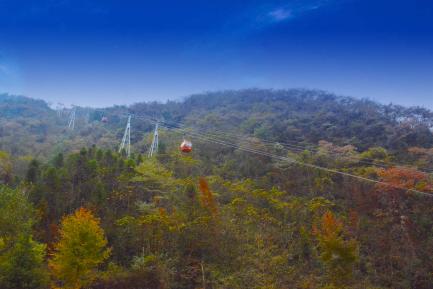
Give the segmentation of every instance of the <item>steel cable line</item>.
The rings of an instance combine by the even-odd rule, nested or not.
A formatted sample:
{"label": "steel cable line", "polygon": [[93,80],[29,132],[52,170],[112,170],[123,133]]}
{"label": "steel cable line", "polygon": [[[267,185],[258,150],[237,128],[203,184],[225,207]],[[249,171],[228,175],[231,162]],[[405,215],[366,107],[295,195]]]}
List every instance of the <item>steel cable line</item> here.
{"label": "steel cable line", "polygon": [[[376,162],[377,160],[372,161],[368,161],[368,159],[362,159],[358,157],[347,155],[340,154],[332,152],[327,152],[328,155],[335,157],[343,158],[372,166],[375,166],[383,168],[389,168],[395,166],[402,166],[401,164],[393,163],[392,162],[388,163],[382,161],[382,164]],[[321,150],[318,149],[301,147],[302,146],[295,146],[277,142],[273,142],[268,140],[255,137],[254,138],[265,142],[269,145],[275,146],[277,145],[281,146],[288,151],[295,153],[299,153],[303,152],[307,149],[317,153]],[[195,129],[195,130],[200,132],[204,135],[208,135],[212,137],[224,137],[232,139],[234,138],[241,142],[249,142],[253,141],[250,136],[245,136],[235,135],[230,133],[219,131],[219,135],[210,133],[206,131]],[[133,114],[134,117],[140,119],[152,122],[157,122],[179,128],[186,128],[187,126],[180,122],[169,122],[160,120],[147,116]],[[132,114],[126,115],[119,115],[119,117],[127,117]],[[432,171],[427,170],[423,173],[432,173]]]}
{"label": "steel cable line", "polygon": [[[247,139],[252,137],[257,139],[263,142],[274,145],[279,145],[287,148],[288,149],[301,151],[308,150],[312,151],[316,151],[316,152],[320,150],[320,148],[311,144],[304,146],[296,145],[292,145],[287,143],[281,142],[276,142],[265,139],[252,136],[241,136],[237,134],[226,132],[219,131],[214,129],[213,131],[219,132],[219,134],[225,137],[236,138],[241,140],[245,140],[250,141]],[[164,121],[159,120],[150,118],[145,116],[135,115],[137,117],[155,122],[156,121],[170,125],[174,125],[180,128],[187,126],[180,122],[171,122],[171,123]],[[344,156],[347,158],[351,158],[355,160],[360,160],[364,162],[369,159],[362,159],[351,156]],[[210,135],[219,136],[218,134],[214,133],[204,132]],[[335,153],[329,153],[331,154],[338,155]],[[379,161],[378,159],[373,161]],[[398,163],[394,165],[399,165]],[[198,130],[200,129],[195,129]]]}
{"label": "steel cable line", "polygon": [[[333,152],[327,152],[327,154],[331,156],[343,158],[355,161],[365,164],[372,165],[384,168],[389,168],[395,166],[405,166],[397,163],[387,162],[365,158],[362,158],[354,156],[340,154]],[[297,146],[290,145],[278,142],[273,142],[262,138],[252,137],[264,142],[265,142],[269,145],[279,145],[283,147],[287,150],[292,152],[294,151],[298,152],[302,152],[306,150],[310,150],[314,152],[319,152],[320,148],[317,147],[312,149],[307,147]],[[235,138],[241,141],[251,142],[253,140],[248,136],[242,136],[229,133],[225,132],[220,132],[220,135],[214,133],[214,134],[201,130],[205,134],[209,135],[213,137],[226,137],[231,139]],[[168,125],[175,126],[178,128],[183,128],[188,127],[184,124],[179,122],[171,122],[171,123],[147,117],[148,116],[135,115],[135,117],[154,122],[159,122]],[[432,173],[433,171],[429,170],[425,170],[425,173]],[[199,129],[195,129],[196,131],[200,131]],[[382,163],[376,163],[380,161]]]}
{"label": "steel cable line", "polygon": [[[405,165],[389,161],[384,161],[368,158],[363,158],[354,156],[346,155],[341,154],[343,153],[331,152],[328,151],[327,154],[335,156],[340,156],[347,159],[351,159],[363,163],[378,166],[385,168],[396,166],[403,166]],[[301,152],[307,150],[320,153],[321,149],[318,145],[308,144],[304,146],[296,145],[289,144],[284,142],[275,142],[261,138],[253,136],[252,137],[257,139],[263,142],[274,145],[279,145],[284,147],[288,150],[293,150]],[[224,133],[231,138],[242,138],[241,136],[228,133]],[[433,170],[424,170],[427,172],[432,174]],[[244,136],[244,138],[246,141],[249,136]],[[222,132],[221,135],[225,135]]]}
{"label": "steel cable line", "polygon": [[326,171],[330,173],[337,174],[345,176],[372,183],[384,185],[389,187],[426,196],[433,197],[433,194],[409,188],[405,188],[401,186],[395,185],[385,182],[368,178],[361,176],[324,167],[321,166],[303,162],[289,157],[285,157],[255,149],[243,147],[226,141],[215,139],[185,130],[185,129],[160,125],[168,129],[176,130],[182,133],[188,133],[197,138],[206,141],[211,142],[222,145],[235,148],[240,150],[265,156],[284,161],[319,170]]}
{"label": "steel cable line", "polygon": [[[384,161],[368,158],[363,158],[354,156],[346,155],[342,153],[333,152],[327,151],[326,154],[356,161],[357,162],[380,167],[385,168],[389,168],[395,166],[407,166],[407,164],[401,164],[394,162],[388,161]],[[253,136],[252,137],[257,139],[261,141],[261,142],[265,142],[271,145],[279,145],[283,147],[289,151],[295,151],[302,152],[306,150],[312,151],[317,153],[321,151],[321,148],[318,146],[314,146],[313,144],[309,144],[305,146],[293,145],[288,144],[283,142],[275,142]],[[249,136],[242,137],[234,134],[221,132],[220,134],[228,136],[230,138],[236,138],[248,141]],[[433,170],[425,170],[422,172],[429,173],[433,173]],[[178,123],[182,126],[186,126],[183,123]]]}
{"label": "steel cable line", "polygon": [[[197,131],[201,131],[206,134],[221,137],[221,136],[226,137],[235,138],[239,140],[248,141],[252,140],[249,138],[254,138],[266,143],[274,145],[279,145],[285,147],[292,150],[303,151],[307,149],[314,151],[318,151],[318,149],[310,146],[306,146],[292,145],[280,142],[275,142],[253,136],[246,136],[248,135],[241,136],[237,134],[233,134],[228,132],[224,132],[216,130],[212,130],[220,133],[218,134],[214,133],[210,133],[207,131],[201,130],[197,128],[193,128]],[[171,123],[164,121],[159,120],[145,116],[138,115],[134,115],[135,117],[154,122],[158,122],[166,124],[166,125],[175,126],[179,128],[183,128],[187,126],[183,123],[177,122],[171,122]]]}

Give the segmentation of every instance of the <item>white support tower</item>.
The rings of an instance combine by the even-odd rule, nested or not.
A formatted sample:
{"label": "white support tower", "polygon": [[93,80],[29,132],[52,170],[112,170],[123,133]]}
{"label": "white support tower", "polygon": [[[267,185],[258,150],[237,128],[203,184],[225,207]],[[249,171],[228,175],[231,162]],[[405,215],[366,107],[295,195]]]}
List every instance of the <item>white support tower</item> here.
{"label": "white support tower", "polygon": [[57,115],[59,118],[63,116],[63,111],[64,113],[65,108],[64,104],[60,103],[57,103],[56,108]]}
{"label": "white support tower", "polygon": [[130,156],[130,132],[131,126],[130,124],[131,118],[130,114],[128,117],[127,125],[123,136],[122,141],[119,148],[119,153],[121,153],[123,149],[125,149],[126,142],[127,142],[126,151],[128,159]]}
{"label": "white support tower", "polygon": [[155,154],[158,152],[158,123],[157,121],[155,125],[155,129],[154,131],[152,143],[148,153],[148,157],[150,158]]}
{"label": "white support tower", "polygon": [[69,120],[68,127],[69,128],[73,130],[75,126],[75,122],[76,110],[77,109],[73,108],[70,114]]}

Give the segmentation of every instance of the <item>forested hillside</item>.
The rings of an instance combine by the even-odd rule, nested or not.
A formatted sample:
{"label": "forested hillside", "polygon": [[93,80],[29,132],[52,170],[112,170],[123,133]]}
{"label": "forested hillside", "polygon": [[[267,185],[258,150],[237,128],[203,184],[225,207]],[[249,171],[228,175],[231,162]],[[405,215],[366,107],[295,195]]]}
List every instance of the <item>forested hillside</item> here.
{"label": "forested hillside", "polygon": [[[45,156],[51,154],[50,149],[44,146],[54,146],[62,143],[64,151],[94,144],[110,147],[117,143],[122,134],[128,114],[135,114],[170,122],[181,122],[194,128],[240,133],[279,142],[293,142],[318,144],[319,140],[325,140],[341,145],[351,144],[363,151],[374,146],[381,146],[394,151],[407,149],[412,146],[429,147],[433,145],[433,112],[419,107],[406,108],[398,105],[382,105],[371,101],[338,96],[320,91],[302,90],[241,90],[209,93],[187,97],[184,101],[161,103],[139,103],[129,107],[119,106],[97,109],[77,107],[76,131],[73,135],[66,130],[71,109],[60,109],[60,116],[43,101],[24,97],[0,95],[1,147],[14,155],[33,154],[37,151]],[[134,120],[133,144],[140,142],[145,134],[149,132],[153,124],[139,118]],[[108,123],[102,124],[100,120],[106,115]],[[17,142],[21,142],[20,146],[12,145]]]}
{"label": "forested hillside", "polygon": [[[422,108],[409,108],[338,96],[320,91],[298,90],[240,90],[209,93],[191,96],[182,101],[162,103],[139,103],[127,107],[52,109],[45,102],[24,97],[0,95],[0,288],[153,288],[410,288],[431,288],[433,281],[433,189],[433,112]],[[118,150],[128,115],[131,115],[131,158]],[[155,120],[159,120],[159,150],[155,157],[147,158]],[[181,153],[178,146],[184,137],[193,141],[193,152]],[[72,110],[76,112],[75,129],[67,127]]]}

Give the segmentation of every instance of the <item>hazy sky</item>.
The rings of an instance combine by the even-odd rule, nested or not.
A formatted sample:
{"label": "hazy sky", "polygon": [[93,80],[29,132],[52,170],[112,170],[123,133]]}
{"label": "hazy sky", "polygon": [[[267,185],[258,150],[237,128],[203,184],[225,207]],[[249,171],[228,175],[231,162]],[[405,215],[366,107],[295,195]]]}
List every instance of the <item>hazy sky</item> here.
{"label": "hazy sky", "polygon": [[433,108],[433,0],[328,0],[278,1],[190,0],[178,1],[40,0],[36,1],[0,0],[0,91],[40,98],[55,103],[101,106],[132,103],[140,101],[173,99],[193,93],[212,90],[255,87],[270,88],[317,88],[341,94],[409,105],[420,105]]}

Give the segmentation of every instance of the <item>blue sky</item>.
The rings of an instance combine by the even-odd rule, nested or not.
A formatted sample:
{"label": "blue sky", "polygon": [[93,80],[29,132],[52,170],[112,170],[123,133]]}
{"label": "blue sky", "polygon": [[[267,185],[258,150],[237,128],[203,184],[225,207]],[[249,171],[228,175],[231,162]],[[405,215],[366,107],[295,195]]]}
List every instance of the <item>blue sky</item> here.
{"label": "blue sky", "polygon": [[317,88],[345,95],[370,98],[381,102],[425,106],[433,109],[433,0],[374,0],[234,1],[175,1],[43,0],[34,1],[0,0],[0,91],[40,98],[56,103],[102,106],[114,104],[126,104],[141,101],[175,99],[193,93],[206,91],[255,87],[266,88]]}

